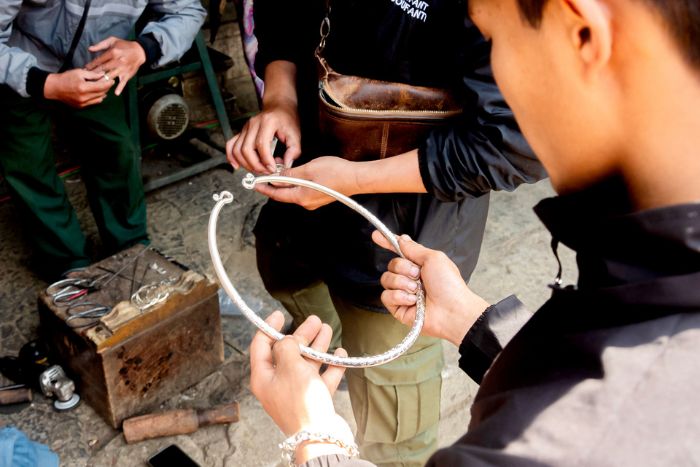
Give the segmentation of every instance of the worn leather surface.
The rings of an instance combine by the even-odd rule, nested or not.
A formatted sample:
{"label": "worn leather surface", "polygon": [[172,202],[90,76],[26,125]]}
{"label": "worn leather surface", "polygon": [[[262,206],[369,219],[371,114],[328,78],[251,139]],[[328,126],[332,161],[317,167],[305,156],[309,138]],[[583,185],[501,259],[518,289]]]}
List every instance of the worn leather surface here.
{"label": "worn leather surface", "polygon": [[369,160],[397,155],[416,148],[432,128],[445,124],[461,114],[461,105],[452,93],[444,89],[409,85],[340,74],[334,71],[322,59],[321,63],[325,71],[319,96],[319,122],[325,152],[355,161]]}
{"label": "worn leather surface", "polygon": [[324,141],[324,150],[331,154],[336,155],[354,161],[380,159],[400,154],[416,148],[426,136],[430,130],[438,126],[447,124],[449,120],[445,117],[413,119],[395,115],[352,114],[331,106],[321,100],[321,109],[319,117],[319,125]]}
{"label": "worn leather surface", "polygon": [[461,106],[450,92],[444,89],[409,85],[401,83],[382,81],[330,72],[324,80],[323,86],[327,94],[340,104],[349,108],[374,110],[433,111],[442,111],[461,112]]}

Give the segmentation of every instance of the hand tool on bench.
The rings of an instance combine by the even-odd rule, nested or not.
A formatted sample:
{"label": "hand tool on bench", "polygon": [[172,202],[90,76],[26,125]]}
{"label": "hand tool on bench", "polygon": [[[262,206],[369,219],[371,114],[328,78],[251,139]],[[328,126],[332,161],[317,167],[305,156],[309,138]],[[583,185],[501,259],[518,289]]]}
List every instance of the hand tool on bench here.
{"label": "hand tool on bench", "polygon": [[238,422],[240,417],[238,401],[228,404],[222,405],[209,409],[182,409],[144,415],[131,418],[124,421],[122,426],[125,440],[128,444],[159,437],[193,433],[200,427],[217,424],[225,424]]}
{"label": "hand tool on bench", "polygon": [[46,292],[52,299],[54,305],[60,306],[78,299],[86,295],[90,292],[96,290],[104,284],[101,283],[109,278],[108,273],[103,275],[87,278],[71,278],[63,279],[53,283],[47,287]]}
{"label": "hand tool on bench", "polygon": [[63,306],[88,294],[93,291],[103,288],[123,272],[129,266],[137,262],[142,255],[151,248],[145,245],[142,250],[132,258],[124,264],[115,272],[111,274],[104,274],[92,277],[71,277],[57,281],[49,285],[46,290],[47,295],[51,296],[54,305],[59,306]]}
{"label": "hand tool on bench", "polygon": [[96,303],[82,301],[68,306],[66,322],[71,328],[85,328],[93,326],[97,324],[103,316],[108,315],[112,308]]}

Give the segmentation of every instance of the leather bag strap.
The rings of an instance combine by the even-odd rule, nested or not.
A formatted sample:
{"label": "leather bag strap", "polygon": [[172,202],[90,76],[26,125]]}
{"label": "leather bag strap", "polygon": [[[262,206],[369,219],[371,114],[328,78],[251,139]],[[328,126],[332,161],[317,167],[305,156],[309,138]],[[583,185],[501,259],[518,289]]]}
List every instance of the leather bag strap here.
{"label": "leather bag strap", "polygon": [[326,8],[326,13],[320,24],[320,41],[315,51],[315,55],[323,72],[321,79],[326,79],[332,70],[323,56],[327,38],[330,33],[330,19],[331,7],[330,0],[325,0]]}

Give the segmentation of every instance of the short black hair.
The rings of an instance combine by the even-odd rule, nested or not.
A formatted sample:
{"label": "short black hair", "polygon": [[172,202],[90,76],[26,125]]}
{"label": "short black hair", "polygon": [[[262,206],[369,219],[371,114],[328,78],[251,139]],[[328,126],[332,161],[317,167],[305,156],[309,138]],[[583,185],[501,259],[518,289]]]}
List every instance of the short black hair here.
{"label": "short black hair", "polygon": [[[637,0],[644,2],[654,9],[660,16],[681,49],[686,59],[696,68],[700,68],[700,1],[696,0]],[[535,27],[539,27],[542,18],[543,12],[548,0],[518,0],[521,13],[525,20]]]}

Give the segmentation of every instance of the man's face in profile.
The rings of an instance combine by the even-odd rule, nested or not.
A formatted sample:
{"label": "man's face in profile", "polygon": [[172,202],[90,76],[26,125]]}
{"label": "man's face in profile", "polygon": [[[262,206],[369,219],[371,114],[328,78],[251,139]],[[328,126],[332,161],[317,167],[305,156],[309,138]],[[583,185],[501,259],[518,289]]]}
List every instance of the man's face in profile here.
{"label": "man's face in profile", "polygon": [[528,141],[548,171],[553,185],[557,191],[564,192],[577,189],[604,175],[609,170],[610,154],[614,149],[614,144],[610,144],[610,134],[616,117],[614,112],[606,110],[607,77],[603,68],[591,69],[586,62],[590,49],[590,37],[584,27],[585,23],[566,0],[549,0],[545,7],[541,23],[534,27],[523,16],[516,0],[469,0],[470,15],[485,37],[492,42],[491,62],[496,80]]}

